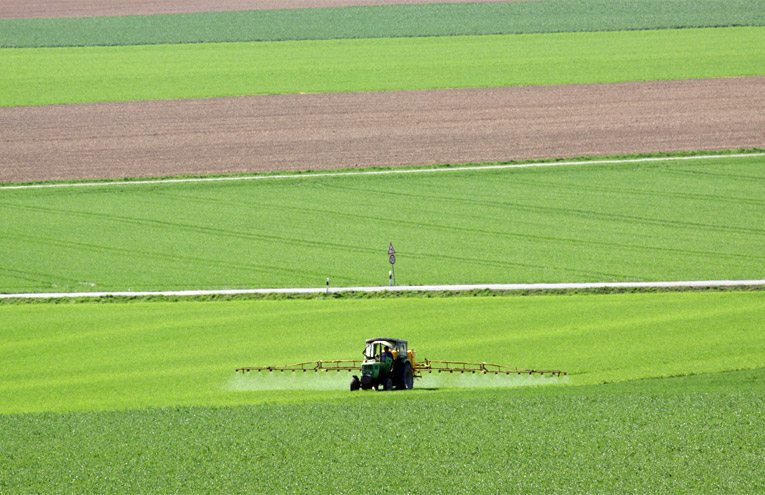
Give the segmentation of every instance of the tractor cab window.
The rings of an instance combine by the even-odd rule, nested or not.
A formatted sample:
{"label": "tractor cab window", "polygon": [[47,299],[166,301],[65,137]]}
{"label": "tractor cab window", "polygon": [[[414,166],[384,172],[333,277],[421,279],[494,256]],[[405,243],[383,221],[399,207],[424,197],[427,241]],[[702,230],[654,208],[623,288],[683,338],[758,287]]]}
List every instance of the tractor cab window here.
{"label": "tractor cab window", "polygon": [[[407,351],[406,344],[398,342],[379,342],[371,342],[367,344],[364,353],[365,359],[380,361],[384,359],[385,348],[388,347],[394,356],[406,355]],[[386,355],[386,357],[391,357],[390,355]]]}
{"label": "tractor cab window", "polygon": [[385,344],[378,342],[368,343],[364,354],[367,359],[373,359],[379,361],[381,358],[384,351]]}

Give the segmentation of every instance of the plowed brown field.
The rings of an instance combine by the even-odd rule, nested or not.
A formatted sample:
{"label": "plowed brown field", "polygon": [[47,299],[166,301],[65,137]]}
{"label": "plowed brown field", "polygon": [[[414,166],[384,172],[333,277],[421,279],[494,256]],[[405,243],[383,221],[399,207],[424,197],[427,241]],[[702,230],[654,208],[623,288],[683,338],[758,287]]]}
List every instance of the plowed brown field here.
{"label": "plowed brown field", "polygon": [[12,0],[0,0],[0,18],[69,17],[83,17],[160,14],[225,11],[313,8],[407,4],[448,3],[474,3],[520,1],[538,1],[536,0],[220,0],[216,2],[209,0],[175,0],[171,2],[152,0],[134,0],[130,1],[118,0],[30,0],[26,1]]}
{"label": "plowed brown field", "polygon": [[191,100],[62,105],[0,109],[0,182],[250,172],[445,163],[455,163],[594,155],[765,146],[765,77],[583,85],[360,93],[261,96]]}

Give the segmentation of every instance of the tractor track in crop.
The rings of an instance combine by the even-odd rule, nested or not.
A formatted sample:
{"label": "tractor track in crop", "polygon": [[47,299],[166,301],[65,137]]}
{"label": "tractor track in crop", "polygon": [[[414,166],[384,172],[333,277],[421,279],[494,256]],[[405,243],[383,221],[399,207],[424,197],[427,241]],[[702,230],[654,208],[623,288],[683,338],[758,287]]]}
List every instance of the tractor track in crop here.
{"label": "tractor track in crop", "polygon": [[336,169],[539,159],[578,156],[765,147],[765,76],[754,77],[574,85],[354,93],[298,94],[179,100],[81,104],[0,108],[0,182],[92,179]]}

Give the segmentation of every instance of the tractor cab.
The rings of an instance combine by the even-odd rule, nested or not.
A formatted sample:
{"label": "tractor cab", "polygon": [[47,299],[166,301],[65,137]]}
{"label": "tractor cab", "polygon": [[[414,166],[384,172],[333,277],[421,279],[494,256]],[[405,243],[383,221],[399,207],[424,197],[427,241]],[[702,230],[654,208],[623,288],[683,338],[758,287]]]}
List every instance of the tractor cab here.
{"label": "tractor cab", "polygon": [[389,348],[391,351],[393,361],[395,362],[399,356],[406,357],[408,353],[407,346],[407,341],[396,339],[370,339],[366,341],[366,347],[364,351],[364,364],[368,364],[374,362],[382,362],[386,347]]}
{"label": "tractor cab", "polygon": [[363,353],[364,359],[361,368],[361,378],[354,376],[351,382],[351,390],[378,388],[382,386],[383,390],[402,389],[411,389],[413,385],[413,373],[414,369],[413,354],[409,352],[406,340],[387,338],[368,339]]}

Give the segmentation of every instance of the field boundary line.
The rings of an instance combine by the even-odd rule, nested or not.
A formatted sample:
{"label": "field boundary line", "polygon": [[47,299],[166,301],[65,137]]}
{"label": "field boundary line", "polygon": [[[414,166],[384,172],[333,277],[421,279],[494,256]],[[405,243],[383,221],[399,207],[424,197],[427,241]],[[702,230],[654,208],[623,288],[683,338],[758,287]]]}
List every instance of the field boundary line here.
{"label": "field boundary line", "polygon": [[765,153],[744,153],[743,154],[709,155],[668,157],[652,157],[625,159],[614,159],[583,161],[551,162],[535,163],[537,162],[498,165],[470,166],[457,166],[433,168],[403,168],[399,169],[347,172],[339,172],[299,174],[267,175],[261,175],[226,177],[203,177],[189,178],[91,182],[47,184],[35,184],[12,186],[0,186],[0,191],[11,190],[63,188],[95,187],[168,184],[210,182],[247,181],[253,180],[304,179],[353,176],[435,173],[496,170],[522,168],[575,166],[590,165],[623,164],[685,160],[701,160],[717,158],[739,158],[765,156]]}
{"label": "field boundary line", "polygon": [[456,292],[478,290],[509,291],[592,289],[609,288],[682,288],[709,287],[765,286],[765,279],[760,280],[721,280],[687,281],[629,282],[563,283],[490,284],[434,285],[410,286],[382,286],[290,288],[234,289],[206,290],[156,291],[73,292],[69,293],[30,293],[0,294],[0,299],[49,299],[70,298],[135,297],[163,296],[168,297],[267,294],[310,294],[356,292],[436,292],[451,291]]}

